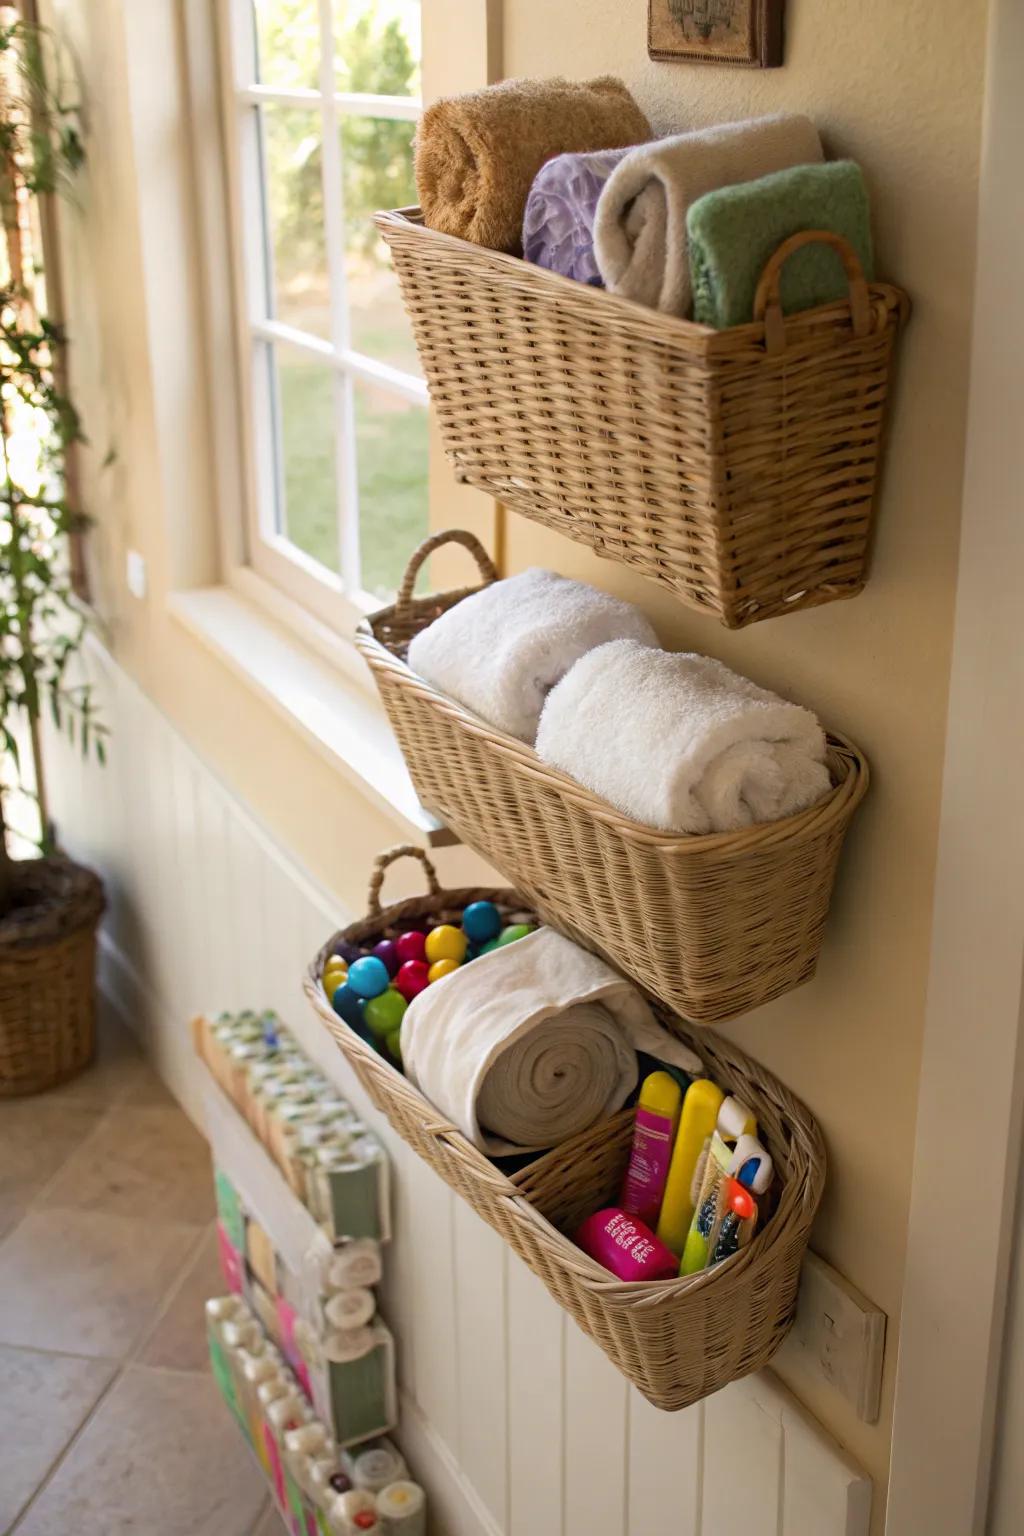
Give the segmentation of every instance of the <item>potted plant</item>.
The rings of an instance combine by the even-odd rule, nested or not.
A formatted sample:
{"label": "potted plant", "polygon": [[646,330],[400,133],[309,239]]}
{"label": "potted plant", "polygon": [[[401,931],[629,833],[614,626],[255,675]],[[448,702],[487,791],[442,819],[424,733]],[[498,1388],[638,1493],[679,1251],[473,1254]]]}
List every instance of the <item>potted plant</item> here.
{"label": "potted plant", "polygon": [[0,11],[0,511],[0,757],[20,775],[30,759],[39,820],[39,858],[13,859],[5,808],[10,804],[11,778],[0,779],[0,1097],[39,1091],[76,1074],[91,1060],[95,1036],[95,940],[104,897],[98,876],[58,854],[47,796],[42,731],[44,712],[102,758],[103,734],[88,685],[73,682],[68,667],[81,643],[84,623],[71,586],[69,539],[84,521],[66,499],[66,451],[81,435],[76,413],[62,386],[64,341],[59,327],[47,318],[40,245],[44,200],[61,190],[83,159],[77,111],[49,81],[58,79],[51,34],[20,19],[4,22]]}

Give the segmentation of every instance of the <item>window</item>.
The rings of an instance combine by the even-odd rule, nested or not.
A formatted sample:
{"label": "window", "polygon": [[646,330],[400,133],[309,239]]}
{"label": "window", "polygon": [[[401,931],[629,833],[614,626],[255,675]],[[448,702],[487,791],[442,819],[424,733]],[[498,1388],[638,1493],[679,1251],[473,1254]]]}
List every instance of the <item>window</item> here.
{"label": "window", "polygon": [[337,622],[394,591],[411,548],[427,531],[427,396],[394,273],[371,220],[375,210],[415,203],[412,141],[420,106],[420,0],[223,0],[230,21],[229,150],[240,306],[242,367],[251,472],[248,554],[253,568],[317,613]]}

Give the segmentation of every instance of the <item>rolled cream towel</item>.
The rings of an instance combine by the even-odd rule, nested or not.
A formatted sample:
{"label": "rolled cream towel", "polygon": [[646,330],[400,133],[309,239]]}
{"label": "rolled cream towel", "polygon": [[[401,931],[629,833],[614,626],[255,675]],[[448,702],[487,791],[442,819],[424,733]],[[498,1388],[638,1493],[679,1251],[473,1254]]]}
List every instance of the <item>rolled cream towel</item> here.
{"label": "rolled cream towel", "polygon": [[820,162],[824,156],[816,128],[806,116],[780,114],[696,131],[642,145],[632,150],[611,173],[600,195],[595,216],[594,237],[597,265],[608,290],[675,316],[686,316],[692,303],[686,224],[687,209],[696,199],[719,187],[755,179],[798,164]]}
{"label": "rolled cream towel", "polygon": [[519,252],[525,204],[534,178],[545,161],[563,152],[604,149],[635,144],[650,137],[650,125],[623,82],[610,76],[583,82],[554,80],[508,80],[474,93],[439,100],[425,110],[416,133],[415,170],[419,198],[427,226],[500,251]]}
{"label": "rolled cream towel", "polygon": [[492,1156],[530,1152],[555,1146],[619,1110],[636,1083],[638,1049],[695,1074],[704,1071],[696,1055],[657,1023],[641,993],[606,964],[548,927],[482,956],[424,990],[411,1003],[402,1022],[401,1047],[405,1074],[481,1151]]}
{"label": "rolled cream towel", "polygon": [[536,567],[489,585],[453,606],[411,640],[407,663],[420,676],[498,728],[532,744],[546,696],[584,652],[613,639],[628,638],[653,647],[658,645],[656,633],[640,610],[593,587]]}
{"label": "rolled cream towel", "polygon": [[550,694],[539,727],[535,750],[543,761],[559,769],[636,821],[666,832],[697,834],[731,831],[788,817],[818,802],[830,789],[824,732],[811,710],[785,701],[710,657],[653,650],[624,640],[589,651]]}

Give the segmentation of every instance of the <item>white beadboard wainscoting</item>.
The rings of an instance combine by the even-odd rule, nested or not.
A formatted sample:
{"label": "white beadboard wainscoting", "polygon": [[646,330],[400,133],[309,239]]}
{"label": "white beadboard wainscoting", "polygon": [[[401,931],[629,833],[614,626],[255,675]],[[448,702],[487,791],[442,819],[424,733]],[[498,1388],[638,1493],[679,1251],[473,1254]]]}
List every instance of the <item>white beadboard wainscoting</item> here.
{"label": "white beadboard wainscoting", "polygon": [[387,1144],[395,1166],[396,1212],[382,1309],[399,1342],[404,1446],[430,1493],[439,1531],[457,1536],[867,1536],[872,1486],[865,1475],[768,1372],[735,1384],[682,1414],[658,1412],[631,1388],[498,1237],[398,1139],[369,1103],[301,995],[301,971],[327,935],[353,916],[305,874],[200,760],[125,673],[94,648],[99,703],[114,732],[108,767],[86,766],[65,742],[52,740],[53,801],[65,847],[103,872],[110,901],[100,976],[106,996],[143,1039],[176,1095],[198,1117],[199,1077],[186,1026],[197,1010],[273,1006]]}

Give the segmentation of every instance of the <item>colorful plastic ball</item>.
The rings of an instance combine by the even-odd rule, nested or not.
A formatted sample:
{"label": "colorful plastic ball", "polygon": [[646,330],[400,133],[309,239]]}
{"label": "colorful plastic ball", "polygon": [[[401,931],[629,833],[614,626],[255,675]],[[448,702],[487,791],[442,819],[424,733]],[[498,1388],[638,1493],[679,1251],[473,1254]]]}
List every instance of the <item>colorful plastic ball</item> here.
{"label": "colorful plastic ball", "polygon": [[393,986],[388,990],[368,1000],[365,1005],[364,1014],[365,1021],[375,1036],[386,1037],[399,1028],[408,1005],[407,1000]]}
{"label": "colorful plastic ball", "polygon": [[362,1023],[362,1000],[350,985],[342,984],[334,990],[332,997],[332,1006],[335,1012],[347,1023],[353,1028]]}
{"label": "colorful plastic ball", "polygon": [[346,966],[350,966],[365,953],[358,945],[345,940],[340,940],[333,946],[333,955],[339,958]]}
{"label": "colorful plastic ball", "polygon": [[462,927],[467,937],[472,943],[481,945],[498,936],[501,929],[501,917],[498,909],[493,902],[483,900],[472,903],[465,908],[462,919]]}
{"label": "colorful plastic ball", "polygon": [[364,956],[353,963],[349,969],[348,985],[363,998],[375,997],[386,991],[390,983],[390,978],[387,968],[382,960],[375,956]]}
{"label": "colorful plastic ball", "polygon": [[480,956],[487,954],[500,947],[501,942],[500,938],[494,938],[481,945],[478,952]]}
{"label": "colorful plastic ball", "polygon": [[396,946],[399,958],[403,964],[412,961],[423,961],[425,954],[426,939],[423,932],[414,929],[401,934],[396,941]]}
{"label": "colorful plastic ball", "polygon": [[323,973],[323,986],[329,997],[337,987],[347,980],[348,969],[339,961],[337,964],[328,964]]}
{"label": "colorful plastic ball", "polygon": [[431,965],[439,961],[449,959],[461,964],[465,956],[468,945],[467,936],[462,930],[452,925],[444,924],[435,928],[427,935],[425,943],[425,957]]}
{"label": "colorful plastic ball", "polygon": [[385,1042],[388,1053],[400,1066],[402,1062],[401,1041],[401,1031],[397,1030],[387,1036]]}
{"label": "colorful plastic ball", "polygon": [[433,983],[460,969],[460,963],[456,960],[445,956],[435,962],[429,967],[428,978],[429,982]]}
{"label": "colorful plastic ball", "polygon": [[498,947],[503,947],[524,937],[534,931],[532,925],[524,923],[509,926],[504,930],[496,941]]}
{"label": "colorful plastic ball", "polygon": [[395,979],[395,986],[407,1001],[411,1002],[429,983],[429,968],[424,960],[413,959],[405,962],[399,970]]}
{"label": "colorful plastic ball", "polygon": [[396,975],[401,963],[397,947],[394,941],[389,939],[384,939],[374,946],[372,954],[381,960],[385,965],[391,978]]}

